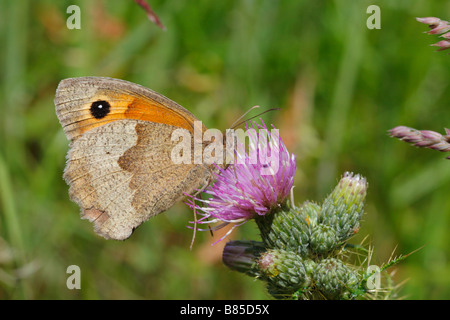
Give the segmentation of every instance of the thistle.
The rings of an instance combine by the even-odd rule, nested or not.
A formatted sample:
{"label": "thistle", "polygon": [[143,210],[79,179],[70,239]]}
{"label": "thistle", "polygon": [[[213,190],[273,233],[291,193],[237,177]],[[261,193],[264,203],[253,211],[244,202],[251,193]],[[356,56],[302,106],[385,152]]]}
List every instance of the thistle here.
{"label": "thistle", "polygon": [[[213,224],[217,222],[222,222],[221,227],[227,224],[233,224],[233,228],[252,219],[256,219],[283,208],[286,204],[293,184],[296,167],[296,157],[288,152],[286,147],[281,140],[277,132],[269,132],[265,124],[259,125],[252,123],[251,128],[263,130],[267,136],[267,144],[258,143],[258,137],[254,130],[249,131],[250,145],[248,154],[241,145],[236,152],[236,163],[225,168],[218,168],[218,173],[215,174],[215,182],[213,186],[206,189],[205,193],[212,197],[205,200],[199,197],[191,197],[187,203],[191,208],[195,208],[198,213],[203,216],[196,223],[203,224]],[[261,160],[261,154],[273,154],[277,154],[276,170],[267,175],[267,164]]]}
{"label": "thistle", "polygon": [[[269,134],[269,145],[262,147],[256,143],[251,143],[248,153],[239,154],[246,160],[221,170],[215,183],[208,188],[206,192],[211,198],[204,200],[193,196],[188,204],[203,216],[198,223],[220,223],[219,227],[230,222],[235,226],[253,220],[259,228],[262,241],[238,240],[227,242],[223,252],[223,262],[229,268],[265,282],[269,294],[278,299],[361,299],[370,297],[373,288],[365,284],[370,276],[366,267],[359,266],[346,262],[353,255],[348,242],[359,230],[361,220],[364,214],[364,204],[367,193],[368,184],[365,178],[351,173],[345,173],[333,190],[322,203],[307,201],[298,206],[294,205],[290,192],[292,188],[296,168],[294,155],[289,154],[286,147],[277,134]],[[279,170],[267,175],[261,175],[262,164],[249,162],[257,155],[268,151],[278,152]],[[265,125],[252,124],[252,126],[267,130]]]}

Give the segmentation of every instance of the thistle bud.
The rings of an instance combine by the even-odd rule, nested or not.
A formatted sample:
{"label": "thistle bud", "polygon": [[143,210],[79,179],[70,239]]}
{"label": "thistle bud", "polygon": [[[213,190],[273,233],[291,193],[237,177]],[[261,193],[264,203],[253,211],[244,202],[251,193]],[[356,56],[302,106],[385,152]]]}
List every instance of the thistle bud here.
{"label": "thistle bud", "polygon": [[320,206],[312,202],[306,202],[299,208],[285,208],[267,216],[259,217],[255,219],[260,230],[262,238],[267,247],[289,250],[303,256],[308,254],[311,230],[312,226],[317,224],[317,220],[320,212]]}
{"label": "thistle bud", "polygon": [[318,222],[319,217],[321,210],[321,206],[313,202],[307,201],[300,207],[300,212],[304,218],[306,222],[310,228],[314,227]]}
{"label": "thistle bud", "polygon": [[341,299],[350,298],[353,292],[357,289],[360,279],[360,277],[358,273],[350,268],[340,260],[333,258],[328,258],[322,260],[316,267],[313,275],[316,282],[316,287],[326,299]]}
{"label": "thistle bud", "polygon": [[260,275],[259,268],[257,262],[262,252],[264,252],[266,249],[262,242],[254,241],[229,241],[226,245],[223,251],[223,263],[231,269],[237,271],[244,273],[250,276],[255,276],[255,277]]}
{"label": "thistle bud", "polygon": [[346,172],[330,195],[325,200],[323,204],[319,219],[319,222],[327,225],[334,229],[340,242],[344,242],[359,230],[359,223],[364,211],[364,201],[366,196],[368,185],[366,179],[357,174],[350,173]]}
{"label": "thistle bud", "polygon": [[278,249],[270,249],[263,253],[258,261],[258,263],[263,279],[267,281],[269,293],[276,297],[280,297],[280,295],[289,295],[301,289],[310,287],[312,281],[311,274],[313,273],[315,266],[315,262],[309,259],[305,259],[296,254],[286,250]]}
{"label": "thistle bud", "polygon": [[339,240],[335,230],[329,226],[323,224],[319,224],[313,228],[310,241],[311,249],[314,253],[323,255],[328,253],[332,251],[341,244]]}

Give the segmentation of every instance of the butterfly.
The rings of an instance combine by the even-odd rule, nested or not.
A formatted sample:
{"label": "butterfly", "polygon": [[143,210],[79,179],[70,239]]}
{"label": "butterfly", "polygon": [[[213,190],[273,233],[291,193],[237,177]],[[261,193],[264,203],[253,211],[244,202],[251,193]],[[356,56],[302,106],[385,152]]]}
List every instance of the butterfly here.
{"label": "butterfly", "polygon": [[[101,77],[82,77],[64,79],[59,83],[55,97],[56,114],[70,143],[64,175],[64,179],[70,187],[69,192],[70,198],[80,206],[82,218],[93,222],[95,232],[108,239],[124,240],[130,237],[134,230],[146,220],[168,209],[185,196],[205,187],[212,181],[215,165],[206,163],[174,163],[171,159],[171,152],[177,143],[172,138],[173,130],[182,129],[194,134],[194,123],[199,120],[186,109],[160,94],[140,85],[123,80]],[[207,129],[203,124],[200,130],[204,133]]]}

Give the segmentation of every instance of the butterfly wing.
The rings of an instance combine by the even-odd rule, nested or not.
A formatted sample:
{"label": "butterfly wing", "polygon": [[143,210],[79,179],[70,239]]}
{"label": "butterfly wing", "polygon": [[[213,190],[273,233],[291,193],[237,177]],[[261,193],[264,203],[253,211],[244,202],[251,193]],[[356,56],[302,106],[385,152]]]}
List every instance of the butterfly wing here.
{"label": "butterfly wing", "polygon": [[71,142],[64,177],[70,187],[69,192],[71,198],[82,208],[81,216],[93,222],[95,231],[106,238],[118,239],[122,240],[128,238],[139,225],[151,217],[168,209],[186,193],[190,193],[208,183],[211,177],[211,170],[209,166],[200,164],[175,164],[171,159],[171,151],[178,142],[171,139],[173,130],[180,128],[192,131],[195,117],[185,109],[166,98],[146,88],[120,80],[88,77],[63,80],[58,88],[55,100],[56,112],[68,138]]}
{"label": "butterfly wing", "polygon": [[[73,141],[88,131],[94,128],[117,120],[132,119],[168,124],[178,128],[184,128],[194,133],[194,121],[198,120],[193,114],[181,106],[160,94],[142,86],[123,80],[101,77],[81,77],[79,78],[71,78],[62,80],[58,86],[55,97],[56,113],[65,133],[69,140]],[[100,105],[108,112],[101,112]],[[202,130],[207,130],[203,125]]]}

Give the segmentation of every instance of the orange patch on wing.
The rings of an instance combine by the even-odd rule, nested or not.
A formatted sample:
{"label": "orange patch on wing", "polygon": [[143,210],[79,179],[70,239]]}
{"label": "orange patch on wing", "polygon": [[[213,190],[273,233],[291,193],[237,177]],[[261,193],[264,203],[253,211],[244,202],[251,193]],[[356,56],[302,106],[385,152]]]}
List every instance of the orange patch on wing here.
{"label": "orange patch on wing", "polygon": [[[194,131],[194,124],[195,118],[187,118],[176,111],[156,101],[130,95],[115,94],[114,96],[107,96],[99,95],[96,100],[105,100],[110,104],[111,108],[110,112],[103,118],[99,119],[94,118],[90,112],[90,105],[86,107],[84,113],[74,122],[69,125],[68,131],[75,135],[81,135],[95,128],[117,120],[126,119],[143,120],[158,123],[162,123],[185,129],[193,133]],[[203,132],[207,128],[203,126]]]}
{"label": "orange patch on wing", "polygon": [[125,113],[125,117],[129,119],[133,119],[149,121],[158,123],[162,123],[189,130],[189,131],[193,132],[194,127],[193,123],[194,119],[187,119],[180,114],[173,110],[156,102],[147,99],[135,98],[128,106],[128,108]]}

